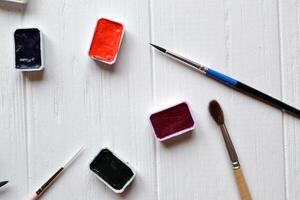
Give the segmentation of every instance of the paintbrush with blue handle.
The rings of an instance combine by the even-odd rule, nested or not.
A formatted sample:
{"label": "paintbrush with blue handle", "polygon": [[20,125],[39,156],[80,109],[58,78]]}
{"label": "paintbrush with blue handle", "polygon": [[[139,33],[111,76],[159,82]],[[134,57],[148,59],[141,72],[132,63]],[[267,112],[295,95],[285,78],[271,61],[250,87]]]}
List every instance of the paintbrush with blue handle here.
{"label": "paintbrush with blue handle", "polygon": [[179,55],[159,46],[152,44],[150,44],[164,54],[189,66],[222,83],[233,88],[249,95],[264,102],[273,106],[280,109],[281,110],[300,118],[300,110],[285,103],[273,97],[266,94],[247,85],[230,77],[223,74],[205,66],[197,63]]}

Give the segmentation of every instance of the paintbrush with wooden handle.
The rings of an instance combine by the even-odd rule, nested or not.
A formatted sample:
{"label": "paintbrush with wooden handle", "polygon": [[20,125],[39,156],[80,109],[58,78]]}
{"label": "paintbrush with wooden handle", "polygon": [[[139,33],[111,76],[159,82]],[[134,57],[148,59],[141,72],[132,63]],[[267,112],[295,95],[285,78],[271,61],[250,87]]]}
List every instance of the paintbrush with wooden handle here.
{"label": "paintbrush with wooden handle", "polygon": [[228,132],[224,122],[224,115],[221,107],[217,101],[215,100],[214,100],[210,102],[209,107],[209,111],[215,122],[220,126],[222,133],[226,146],[230,159],[232,163],[234,173],[236,181],[240,195],[241,200],[251,200],[251,196],[246,182],[244,178],[236,152]]}

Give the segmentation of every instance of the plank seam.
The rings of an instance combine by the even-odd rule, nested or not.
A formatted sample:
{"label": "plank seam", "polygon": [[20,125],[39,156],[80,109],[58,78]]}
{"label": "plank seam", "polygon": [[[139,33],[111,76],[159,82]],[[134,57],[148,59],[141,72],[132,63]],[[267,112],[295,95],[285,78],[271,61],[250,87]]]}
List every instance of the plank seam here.
{"label": "plank seam", "polygon": [[[277,14],[278,32],[279,54],[280,74],[281,98],[283,102],[284,100],[284,79],[283,60],[282,56],[283,54],[282,50],[282,46],[281,23],[280,18],[281,20],[280,5],[280,0],[277,0]],[[287,167],[288,163],[287,162],[286,138],[285,116],[285,115],[286,114],[282,113],[282,120],[283,146],[283,151],[284,167],[283,165],[284,173],[284,195],[285,199],[288,199],[288,184]]]}
{"label": "plank seam", "polygon": [[27,183],[26,188],[27,196],[29,193],[29,133],[28,135],[29,131],[28,122],[29,118],[28,107],[28,97],[26,76],[27,75],[22,73],[23,81],[23,85],[22,87],[23,91],[23,95],[24,109],[23,107],[24,113],[24,121],[25,139],[26,139],[25,144],[26,162],[26,171]]}
{"label": "plank seam", "polygon": [[[157,143],[154,139],[153,141],[153,148],[155,152],[154,153],[154,158],[155,164],[154,162],[154,167],[155,173],[154,171],[155,176],[156,198],[158,200],[160,199],[159,194],[159,188],[158,169],[158,152]],[[150,57],[151,75],[151,85],[152,101],[154,105],[156,97],[155,99],[156,94],[155,89],[156,87],[155,82],[156,78],[155,77],[154,58],[154,54],[152,49],[150,47]],[[149,34],[150,42],[153,42],[153,22],[152,17],[153,15],[152,10],[153,12],[152,5],[152,1],[150,0],[148,0],[149,24]]]}

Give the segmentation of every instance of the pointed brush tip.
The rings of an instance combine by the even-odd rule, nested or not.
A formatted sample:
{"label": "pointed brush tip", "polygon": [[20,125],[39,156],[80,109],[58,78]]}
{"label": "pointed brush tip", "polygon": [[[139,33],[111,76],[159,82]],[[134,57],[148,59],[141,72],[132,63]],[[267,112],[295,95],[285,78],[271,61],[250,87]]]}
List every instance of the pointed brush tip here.
{"label": "pointed brush tip", "polygon": [[151,43],[149,43],[151,46],[164,53],[166,53],[167,50],[157,45],[155,45]]}
{"label": "pointed brush tip", "polygon": [[156,48],[156,46],[154,44],[150,43],[149,43],[152,47]]}
{"label": "pointed brush tip", "polygon": [[0,183],[1,187],[2,186],[6,185],[9,181],[3,181],[1,182]]}
{"label": "pointed brush tip", "polygon": [[158,46],[152,43],[149,43],[152,47],[157,48]]}

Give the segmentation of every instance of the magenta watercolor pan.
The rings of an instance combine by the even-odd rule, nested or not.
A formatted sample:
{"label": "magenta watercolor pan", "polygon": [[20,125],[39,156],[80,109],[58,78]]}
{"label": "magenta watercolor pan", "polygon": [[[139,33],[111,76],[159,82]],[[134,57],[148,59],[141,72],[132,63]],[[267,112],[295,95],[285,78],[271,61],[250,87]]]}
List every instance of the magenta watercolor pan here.
{"label": "magenta watercolor pan", "polygon": [[183,102],[176,105],[154,113],[150,116],[150,121],[154,132],[157,139],[161,141],[167,140],[168,139],[182,134],[192,130],[194,129],[195,125],[190,109],[187,103]]}

